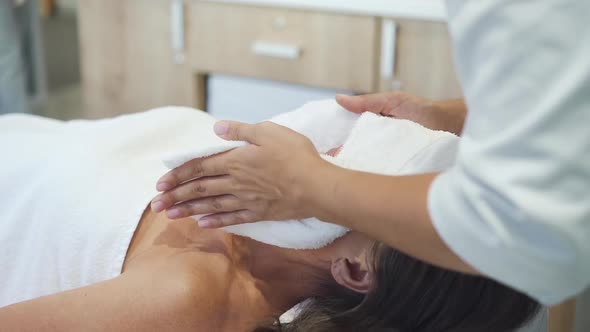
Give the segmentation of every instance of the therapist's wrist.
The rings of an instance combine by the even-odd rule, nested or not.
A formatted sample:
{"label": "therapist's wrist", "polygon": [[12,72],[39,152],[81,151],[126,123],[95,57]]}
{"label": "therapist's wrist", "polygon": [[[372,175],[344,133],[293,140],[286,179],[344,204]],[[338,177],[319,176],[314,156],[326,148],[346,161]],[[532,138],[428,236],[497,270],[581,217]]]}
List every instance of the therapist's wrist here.
{"label": "therapist's wrist", "polygon": [[298,189],[299,203],[303,214],[307,217],[319,217],[323,209],[325,195],[329,192],[333,175],[333,170],[336,166],[320,158],[318,160],[314,160],[312,164],[308,164],[306,168],[299,171],[299,179],[295,182],[299,183]]}
{"label": "therapist's wrist", "polygon": [[433,129],[448,131],[457,135],[461,135],[467,114],[467,107],[463,99],[455,99],[451,100],[434,101],[430,102],[426,108],[429,116],[435,124]]}
{"label": "therapist's wrist", "polygon": [[359,223],[368,218],[357,218],[352,211],[360,212],[360,214],[371,214],[370,208],[361,212],[367,205],[364,199],[371,199],[366,196],[371,194],[370,190],[366,185],[367,176],[372,176],[368,173],[364,173],[340,167],[322,159],[314,168],[310,168],[306,174],[304,199],[302,202],[306,209],[307,217],[313,217],[325,222],[337,224],[352,229],[360,230]]}

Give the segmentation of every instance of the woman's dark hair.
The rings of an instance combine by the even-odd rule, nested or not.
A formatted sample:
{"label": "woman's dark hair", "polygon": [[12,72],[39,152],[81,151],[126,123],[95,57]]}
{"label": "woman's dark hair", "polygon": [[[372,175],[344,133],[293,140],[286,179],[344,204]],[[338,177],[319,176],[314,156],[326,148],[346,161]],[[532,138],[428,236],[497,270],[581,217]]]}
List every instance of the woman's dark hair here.
{"label": "woman's dark hair", "polygon": [[538,313],[540,306],[537,302],[525,295],[489,279],[446,270],[420,261],[384,245],[376,244],[372,251],[372,267],[376,279],[372,290],[367,295],[356,293],[331,281],[325,288],[325,293],[310,299],[293,322],[281,324],[277,322],[270,327],[256,329],[255,332],[378,332],[385,331],[400,332],[505,332],[517,329],[529,321]]}

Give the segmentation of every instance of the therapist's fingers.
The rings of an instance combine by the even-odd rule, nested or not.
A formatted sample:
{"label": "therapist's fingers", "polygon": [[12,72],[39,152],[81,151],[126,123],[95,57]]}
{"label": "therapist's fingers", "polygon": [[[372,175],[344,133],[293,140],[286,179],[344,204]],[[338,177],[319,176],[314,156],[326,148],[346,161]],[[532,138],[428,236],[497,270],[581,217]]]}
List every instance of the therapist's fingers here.
{"label": "therapist's fingers", "polygon": [[214,130],[217,135],[224,139],[234,141],[244,141],[248,142],[252,144],[260,145],[262,143],[259,139],[258,133],[259,129],[257,125],[250,124],[233,121],[219,121],[214,125]]}
{"label": "therapist's fingers", "polygon": [[355,96],[341,95],[342,94],[336,95],[336,100],[339,105],[351,112],[356,113],[370,112],[388,116],[390,112],[393,93],[379,93],[377,94],[372,94]]}
{"label": "therapist's fingers", "polygon": [[181,203],[172,207],[165,212],[170,219],[175,219],[204,214],[239,211],[243,208],[238,198],[232,195],[221,195],[223,196],[210,197]]}
{"label": "therapist's fingers", "polygon": [[290,129],[268,121],[255,124],[250,124],[233,121],[220,121],[215,124],[214,129],[218,136],[226,140],[239,141],[244,141],[259,146],[270,143],[276,143],[277,137],[280,137],[284,135],[285,131],[292,131]]}
{"label": "therapist's fingers", "polygon": [[190,180],[203,177],[223,175],[227,174],[226,167],[226,162],[225,153],[207,158],[200,158],[191,160],[163,175],[158,181],[156,187],[158,191],[166,191],[171,190],[181,184]]}
{"label": "therapist's fingers", "polygon": [[229,226],[256,222],[260,220],[256,213],[249,210],[240,210],[240,211],[220,213],[206,216],[202,218],[198,221],[198,225],[203,228],[219,228]]}
{"label": "therapist's fingers", "polygon": [[212,177],[202,178],[184,183],[167,192],[162,193],[152,200],[151,207],[154,212],[160,212],[173,206],[179,203],[207,197],[222,195],[232,191],[234,188],[234,181],[228,176],[221,176],[217,177]]}

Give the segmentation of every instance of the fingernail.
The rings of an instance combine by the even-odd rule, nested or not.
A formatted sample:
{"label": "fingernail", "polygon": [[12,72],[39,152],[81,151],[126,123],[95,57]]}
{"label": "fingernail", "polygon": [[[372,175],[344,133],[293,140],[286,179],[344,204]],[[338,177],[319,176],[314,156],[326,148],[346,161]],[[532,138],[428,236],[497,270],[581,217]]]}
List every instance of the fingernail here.
{"label": "fingernail", "polygon": [[201,228],[210,228],[212,227],[212,223],[210,221],[201,219],[201,220],[198,221],[198,226]]}
{"label": "fingernail", "polygon": [[156,189],[161,192],[166,191],[173,189],[173,187],[170,183],[166,182],[160,182],[158,183],[157,184]]}
{"label": "fingernail", "polygon": [[161,201],[156,201],[151,203],[151,207],[152,211],[157,213],[162,211],[165,209],[166,205]]}
{"label": "fingernail", "polygon": [[218,135],[224,135],[228,132],[229,126],[229,124],[225,121],[220,121],[214,124],[214,132]]}
{"label": "fingernail", "polygon": [[166,211],[166,213],[167,217],[173,219],[178,218],[182,216],[182,212],[181,209],[177,208],[173,208]]}

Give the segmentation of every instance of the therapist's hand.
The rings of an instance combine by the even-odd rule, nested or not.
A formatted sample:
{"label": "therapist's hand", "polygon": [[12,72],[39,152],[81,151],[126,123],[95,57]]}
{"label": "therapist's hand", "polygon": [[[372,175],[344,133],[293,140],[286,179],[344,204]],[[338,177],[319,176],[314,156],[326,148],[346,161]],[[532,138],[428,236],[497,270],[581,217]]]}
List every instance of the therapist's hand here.
{"label": "therapist's hand", "polygon": [[434,101],[405,92],[399,91],[388,92],[356,96],[338,95],[336,97],[337,102],[343,107],[348,110],[355,113],[370,112],[401,119],[411,120],[431,129],[448,131],[459,135],[462,131],[467,111],[467,109],[463,100],[458,100]]}
{"label": "therapist's hand", "polygon": [[159,191],[165,191],[152,200],[152,210],[156,212],[167,210],[168,217],[174,219],[203,214],[215,214],[201,219],[199,223],[200,227],[218,227],[264,220],[279,220],[311,217],[310,212],[306,210],[305,193],[306,174],[323,167],[326,163],[320,156],[311,142],[305,137],[287,128],[268,122],[253,125],[228,121],[221,121],[216,124],[215,131],[221,137],[228,140],[242,140],[252,144],[210,157],[192,160],[164,175],[158,182],[157,187]]}

